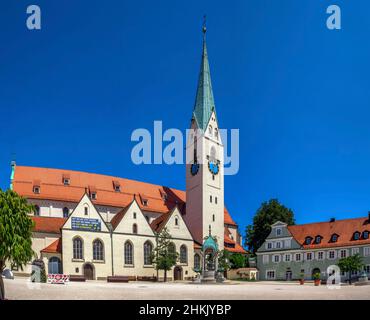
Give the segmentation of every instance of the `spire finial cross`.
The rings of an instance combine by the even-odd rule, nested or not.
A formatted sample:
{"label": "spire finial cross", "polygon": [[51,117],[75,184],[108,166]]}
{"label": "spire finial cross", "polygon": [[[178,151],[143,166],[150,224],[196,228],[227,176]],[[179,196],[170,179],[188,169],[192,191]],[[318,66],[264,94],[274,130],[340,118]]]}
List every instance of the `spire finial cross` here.
{"label": "spire finial cross", "polygon": [[204,15],[203,18],[203,27],[202,28],[203,34],[205,34],[207,30],[206,27],[206,15]]}

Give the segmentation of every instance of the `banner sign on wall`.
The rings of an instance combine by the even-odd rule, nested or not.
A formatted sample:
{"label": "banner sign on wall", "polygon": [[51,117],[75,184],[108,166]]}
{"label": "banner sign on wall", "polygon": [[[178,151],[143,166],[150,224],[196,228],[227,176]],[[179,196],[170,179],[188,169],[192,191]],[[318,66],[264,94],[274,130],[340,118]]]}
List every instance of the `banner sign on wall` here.
{"label": "banner sign on wall", "polygon": [[95,231],[101,231],[101,221],[97,219],[84,218],[76,217],[72,217],[72,229],[76,230]]}

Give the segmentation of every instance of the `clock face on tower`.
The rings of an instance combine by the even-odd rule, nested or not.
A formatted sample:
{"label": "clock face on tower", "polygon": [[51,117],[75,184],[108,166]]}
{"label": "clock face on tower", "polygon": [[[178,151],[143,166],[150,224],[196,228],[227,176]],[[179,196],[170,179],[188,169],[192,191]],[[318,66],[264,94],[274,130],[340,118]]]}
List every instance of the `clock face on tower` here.
{"label": "clock face on tower", "polygon": [[219,163],[215,161],[209,161],[208,163],[208,167],[210,171],[213,175],[217,175],[219,172]]}
{"label": "clock face on tower", "polygon": [[195,163],[191,165],[190,171],[193,176],[194,176],[198,173],[199,169],[199,164],[197,163]]}

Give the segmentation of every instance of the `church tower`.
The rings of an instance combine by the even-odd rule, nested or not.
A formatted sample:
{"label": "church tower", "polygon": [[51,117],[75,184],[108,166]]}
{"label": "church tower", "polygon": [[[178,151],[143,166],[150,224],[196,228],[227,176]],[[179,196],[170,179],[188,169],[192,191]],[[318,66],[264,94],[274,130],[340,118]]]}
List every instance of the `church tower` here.
{"label": "church tower", "polygon": [[194,109],[192,115],[190,128],[187,139],[186,152],[186,212],[185,219],[191,230],[193,230],[193,236],[195,240],[202,244],[205,237],[210,235],[216,237],[219,250],[223,250],[224,246],[224,170],[223,166],[224,154],[224,148],[221,139],[212,88],[206,43],[206,28],[204,24],[203,29],[203,49]]}

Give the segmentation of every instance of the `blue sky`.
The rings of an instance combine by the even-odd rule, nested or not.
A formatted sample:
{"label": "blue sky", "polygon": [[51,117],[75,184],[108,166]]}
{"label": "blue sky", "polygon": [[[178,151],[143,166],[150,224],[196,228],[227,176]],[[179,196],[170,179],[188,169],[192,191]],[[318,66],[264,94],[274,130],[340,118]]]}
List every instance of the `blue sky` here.
{"label": "blue sky", "polygon": [[[114,175],[161,184],[181,189],[185,189],[185,167],[180,165],[137,166],[131,163],[131,132],[137,128],[153,128],[153,120],[162,120],[165,128],[188,128],[193,107],[201,54],[201,27],[203,13],[208,15],[208,48],[216,107],[221,128],[240,128],[240,170],[237,175],[225,177],[225,200],[230,212],[243,229],[249,223],[261,202],[275,197],[294,211],[298,223],[327,220],[331,217],[343,218],[365,216],[370,208],[370,41],[370,5],[368,1],[284,0],[194,1],[56,1],[34,0],[42,9],[42,31],[29,31],[25,26],[27,1],[3,1],[0,13],[0,115],[0,186],[5,189],[9,185],[10,162],[14,153],[18,164],[79,170]],[[342,31],[331,31],[326,28],[326,7],[336,3],[342,8]]]}

